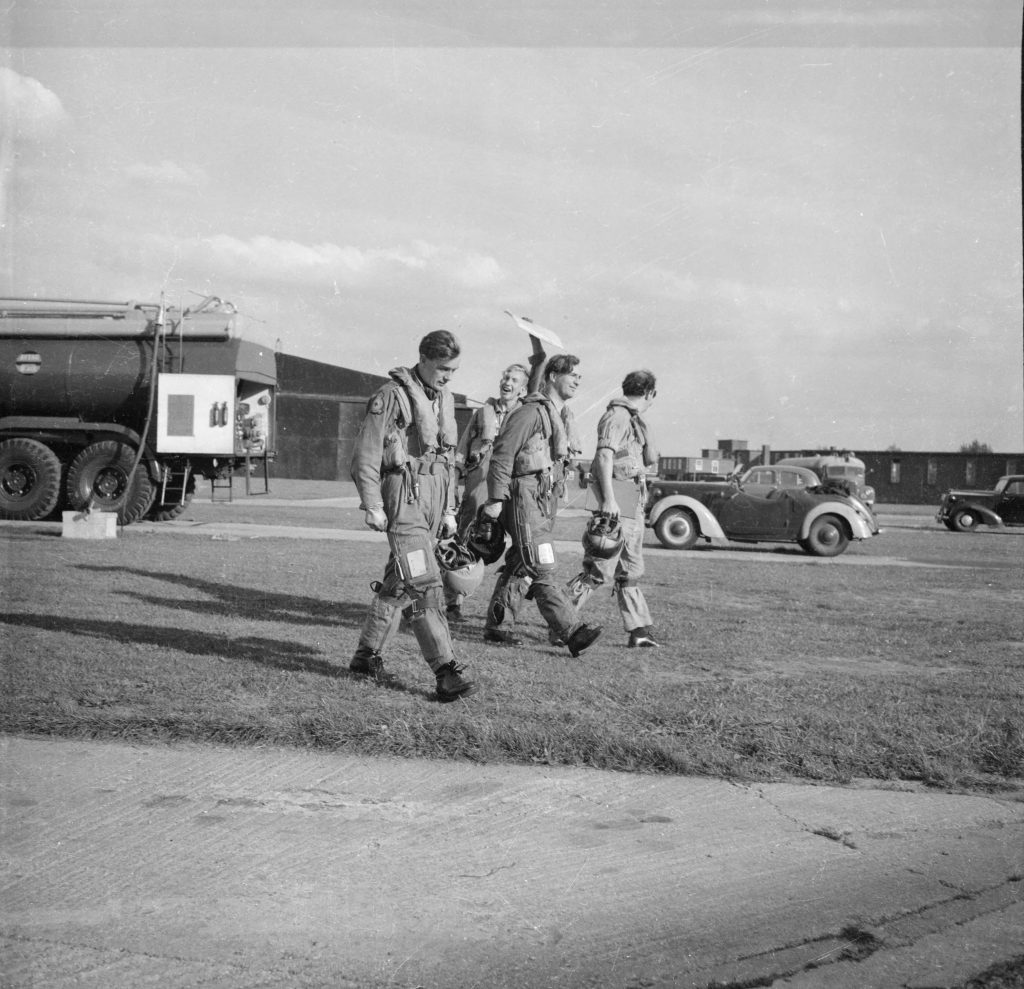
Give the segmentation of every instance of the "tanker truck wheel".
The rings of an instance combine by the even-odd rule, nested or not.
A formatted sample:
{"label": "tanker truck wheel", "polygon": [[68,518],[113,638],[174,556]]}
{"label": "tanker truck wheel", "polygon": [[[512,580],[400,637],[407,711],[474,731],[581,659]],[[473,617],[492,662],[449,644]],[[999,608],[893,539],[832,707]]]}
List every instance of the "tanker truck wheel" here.
{"label": "tanker truck wheel", "polygon": [[32,439],[14,438],[0,442],[0,518],[8,520],[37,521],[49,515],[57,505],[60,495],[61,463],[50,448]]}
{"label": "tanker truck wheel", "polygon": [[124,526],[135,522],[144,516],[153,502],[156,492],[145,461],[141,461],[129,483],[129,474],[135,459],[135,450],[117,441],[101,441],[88,446],[72,460],[67,479],[67,498],[72,507],[78,511],[88,506],[96,510],[117,513],[119,523]]}
{"label": "tanker truck wheel", "polygon": [[154,502],[148,511],[146,517],[155,521],[168,521],[179,517],[190,505],[194,496],[196,484],[194,475],[189,477],[189,482],[181,501],[176,500],[164,503]]}

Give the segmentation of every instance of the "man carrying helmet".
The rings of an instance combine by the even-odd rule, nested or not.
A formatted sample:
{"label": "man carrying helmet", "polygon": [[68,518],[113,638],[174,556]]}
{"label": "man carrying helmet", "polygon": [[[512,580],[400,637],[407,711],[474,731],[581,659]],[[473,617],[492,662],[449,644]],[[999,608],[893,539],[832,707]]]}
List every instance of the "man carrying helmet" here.
{"label": "man carrying helmet", "polygon": [[424,658],[435,674],[437,698],[445,703],[473,693],[476,685],[462,676],[464,669],[456,663],[450,632],[443,611],[442,578],[436,551],[438,535],[450,536],[455,532],[453,467],[455,447],[458,439],[453,397],[446,386],[460,364],[460,346],[453,334],[442,329],[427,334],[420,342],[418,363],[412,368],[397,367],[389,372],[390,379],[370,397],[356,442],[351,469],[369,528],[387,533],[390,552],[382,581],[372,584],[375,595],[365,620],[349,670],[385,685],[396,685],[396,677],[384,669],[383,656],[404,612]]}
{"label": "man carrying helmet", "polygon": [[644,571],[642,552],[647,468],[657,465],[657,457],[642,415],[651,405],[656,395],[656,378],[649,370],[639,370],[628,373],[622,383],[623,397],[612,401],[598,423],[596,455],[591,468],[598,508],[582,537],[585,551],[582,571],[567,584],[568,592],[579,612],[594,590],[613,580],[617,602],[625,629],[629,634],[628,647],[657,647],[649,609],[638,582]]}
{"label": "man carrying helmet", "polygon": [[563,588],[555,580],[556,563],[551,533],[561,494],[569,451],[561,409],[575,393],[581,376],[575,370],[579,358],[560,353],[544,366],[542,390],[528,395],[521,406],[509,415],[494,444],[488,476],[488,500],[481,511],[484,519],[499,520],[513,540],[489,603],[484,639],[492,643],[519,644],[513,627],[527,588],[552,633],[560,637],[576,657],[601,634],[601,627],[581,623]]}
{"label": "man carrying helmet", "polygon": [[[509,412],[518,407],[526,394],[529,371],[523,364],[512,364],[504,370],[500,378],[497,397],[488,398],[482,406],[475,410],[459,441],[455,457],[456,468],[464,472],[464,487],[458,515],[457,531],[460,539],[464,541],[480,507],[487,499],[487,476],[493,444]],[[454,569],[444,571],[445,595],[448,622],[454,623],[463,621],[462,604],[475,588],[471,580],[467,581]]]}

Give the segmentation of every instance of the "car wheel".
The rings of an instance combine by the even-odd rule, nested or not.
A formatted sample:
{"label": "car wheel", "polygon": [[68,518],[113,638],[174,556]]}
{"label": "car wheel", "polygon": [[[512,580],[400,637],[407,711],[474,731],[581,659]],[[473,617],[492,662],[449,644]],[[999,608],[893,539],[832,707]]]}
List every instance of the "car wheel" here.
{"label": "car wheel", "polygon": [[961,532],[968,532],[975,531],[980,523],[980,519],[978,515],[969,509],[962,509],[955,511],[951,519],[951,527],[954,531]]}
{"label": "car wheel", "polygon": [[802,547],[809,554],[822,557],[833,557],[842,554],[850,543],[841,519],[834,515],[822,515],[814,520],[811,525],[806,538],[800,542]]}
{"label": "car wheel", "polygon": [[673,508],[664,512],[658,519],[654,526],[655,535],[666,548],[680,550],[689,549],[696,543],[699,533],[694,516],[688,511],[681,508]]}

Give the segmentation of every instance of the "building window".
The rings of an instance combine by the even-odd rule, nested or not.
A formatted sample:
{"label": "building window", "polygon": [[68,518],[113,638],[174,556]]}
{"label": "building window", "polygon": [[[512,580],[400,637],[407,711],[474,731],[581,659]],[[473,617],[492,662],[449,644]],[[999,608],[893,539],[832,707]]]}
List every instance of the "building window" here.
{"label": "building window", "polygon": [[901,464],[899,459],[893,459],[890,464],[890,484],[899,484],[901,477]]}
{"label": "building window", "polygon": [[965,483],[968,485],[972,485],[976,483],[976,465],[974,460],[967,460],[965,466]]}
{"label": "building window", "polygon": [[934,487],[937,483],[938,467],[937,462],[934,458],[929,458],[927,462],[927,484]]}

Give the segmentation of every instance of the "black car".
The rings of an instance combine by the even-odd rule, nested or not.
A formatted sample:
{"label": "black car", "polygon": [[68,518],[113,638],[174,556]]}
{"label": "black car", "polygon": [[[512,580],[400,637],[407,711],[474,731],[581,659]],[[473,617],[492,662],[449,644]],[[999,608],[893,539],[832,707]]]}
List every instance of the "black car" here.
{"label": "black car", "polygon": [[976,490],[950,490],[943,495],[936,519],[953,531],[962,532],[974,531],[982,524],[995,526],[1024,525],[1024,475],[1004,475],[998,479],[994,488],[990,491]]}
{"label": "black car", "polygon": [[[865,540],[880,532],[875,516],[862,501],[834,489],[828,481],[823,483],[806,468],[788,467],[785,479],[779,470],[777,487],[765,483],[765,468],[756,467],[726,482],[651,481],[646,508],[646,523],[665,547],[673,549],[690,549],[700,538],[715,545],[727,542],[789,542],[798,544],[804,551],[814,556],[831,557],[843,553],[852,540]],[[812,476],[791,477],[788,472],[797,472]]]}

